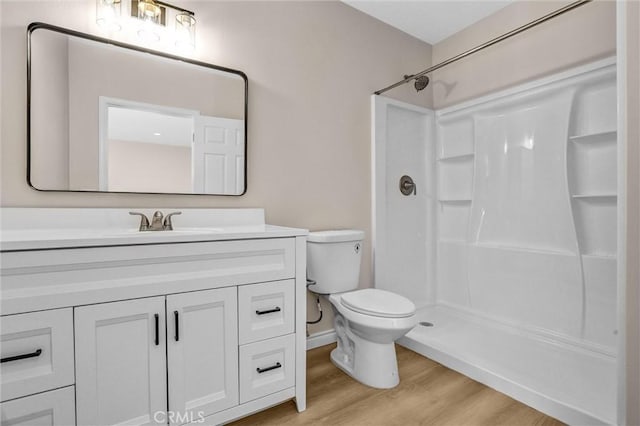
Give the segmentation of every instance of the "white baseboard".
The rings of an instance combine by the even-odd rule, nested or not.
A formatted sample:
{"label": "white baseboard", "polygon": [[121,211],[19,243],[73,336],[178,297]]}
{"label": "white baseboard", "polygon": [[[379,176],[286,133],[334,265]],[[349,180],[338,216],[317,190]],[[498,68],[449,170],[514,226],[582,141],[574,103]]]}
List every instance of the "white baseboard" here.
{"label": "white baseboard", "polygon": [[331,330],[327,330],[315,333],[307,337],[307,350],[309,350],[322,346],[336,342],[337,338],[336,333],[334,329],[329,329]]}

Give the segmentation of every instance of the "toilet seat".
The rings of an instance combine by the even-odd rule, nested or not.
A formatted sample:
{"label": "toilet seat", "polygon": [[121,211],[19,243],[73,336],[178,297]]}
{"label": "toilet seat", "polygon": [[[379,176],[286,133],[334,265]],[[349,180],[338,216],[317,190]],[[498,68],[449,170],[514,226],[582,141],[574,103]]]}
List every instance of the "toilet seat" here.
{"label": "toilet seat", "polygon": [[416,307],[409,299],[391,292],[378,289],[370,288],[344,293],[341,295],[340,304],[348,309],[362,314],[386,318],[405,318],[414,315]]}

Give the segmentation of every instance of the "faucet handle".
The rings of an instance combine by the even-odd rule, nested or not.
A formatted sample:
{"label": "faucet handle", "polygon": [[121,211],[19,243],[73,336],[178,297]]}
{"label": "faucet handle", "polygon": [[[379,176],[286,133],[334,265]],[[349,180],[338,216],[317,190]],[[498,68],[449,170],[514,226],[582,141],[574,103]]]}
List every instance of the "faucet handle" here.
{"label": "faucet handle", "polygon": [[140,221],[139,231],[147,231],[149,228],[149,221],[145,214],[138,212],[129,212],[130,215],[136,215],[141,217],[141,223]]}
{"label": "faucet handle", "polygon": [[183,212],[179,211],[177,212],[173,212],[166,215],[164,219],[163,228],[165,230],[173,230],[172,222],[171,217],[175,215],[179,215]]}

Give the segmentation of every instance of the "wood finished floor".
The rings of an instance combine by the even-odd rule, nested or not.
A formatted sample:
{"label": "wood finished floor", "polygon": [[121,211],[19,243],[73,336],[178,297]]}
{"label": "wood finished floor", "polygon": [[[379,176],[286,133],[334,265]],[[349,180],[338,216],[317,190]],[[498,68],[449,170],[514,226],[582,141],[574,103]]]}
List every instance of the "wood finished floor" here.
{"label": "wood finished floor", "polygon": [[294,402],[289,401],[231,424],[235,426],[248,425],[367,425],[375,426],[406,425],[496,426],[505,425],[514,426],[537,425],[554,426],[562,423],[511,398],[401,346],[396,345],[401,382],[396,388],[389,390],[374,389],[356,382],[333,365],[329,359],[330,351],[334,348],[335,344],[307,351],[307,410],[302,413],[297,413]]}

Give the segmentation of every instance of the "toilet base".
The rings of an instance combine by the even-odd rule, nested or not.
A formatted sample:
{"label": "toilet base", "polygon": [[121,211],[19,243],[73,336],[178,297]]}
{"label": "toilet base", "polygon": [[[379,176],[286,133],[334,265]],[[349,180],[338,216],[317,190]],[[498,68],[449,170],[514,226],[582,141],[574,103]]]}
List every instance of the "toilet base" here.
{"label": "toilet base", "polygon": [[376,388],[385,389],[393,388],[399,384],[399,378],[395,348],[394,342],[384,344],[376,343],[363,340],[356,337],[358,341],[353,343],[353,354],[347,354],[342,349],[340,343],[331,353],[330,359],[337,367],[356,380],[368,386]]}

